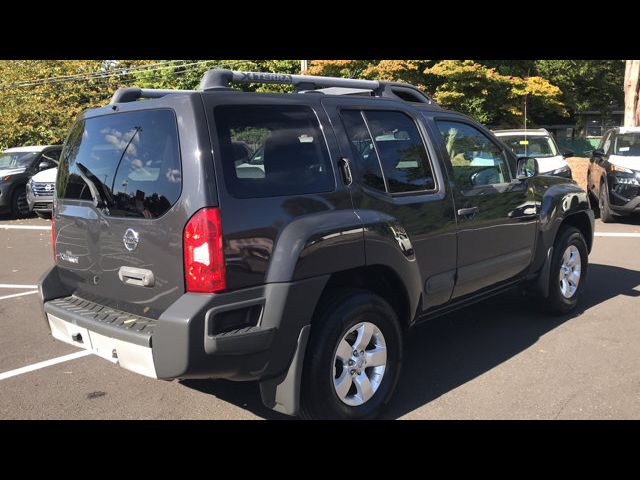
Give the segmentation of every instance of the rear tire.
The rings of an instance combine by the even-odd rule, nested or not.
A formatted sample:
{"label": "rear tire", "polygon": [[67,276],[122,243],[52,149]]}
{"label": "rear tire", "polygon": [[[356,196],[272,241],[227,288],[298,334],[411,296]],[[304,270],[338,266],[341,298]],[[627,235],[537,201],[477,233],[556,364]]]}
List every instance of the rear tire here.
{"label": "rear tire", "polygon": [[311,419],[370,419],[379,415],[389,402],[396,388],[402,361],[402,333],[396,313],[384,299],[366,290],[347,289],[333,292],[323,298],[321,307],[315,316],[305,357],[301,388],[301,417]]}
{"label": "rear tire", "polygon": [[609,205],[608,190],[606,183],[607,182],[603,182],[600,187],[598,202],[600,214],[600,219],[605,223],[610,223],[615,222],[616,219]]}
{"label": "rear tire", "polygon": [[576,227],[566,227],[561,229],[555,242],[549,278],[549,296],[546,302],[546,308],[549,313],[555,315],[565,315],[575,308],[583,294],[588,268],[588,249],[583,235]]}
{"label": "rear tire", "polygon": [[14,191],[12,195],[11,209],[11,213],[13,217],[18,219],[27,217],[29,214],[29,206],[27,200],[26,191],[25,187],[17,187]]}

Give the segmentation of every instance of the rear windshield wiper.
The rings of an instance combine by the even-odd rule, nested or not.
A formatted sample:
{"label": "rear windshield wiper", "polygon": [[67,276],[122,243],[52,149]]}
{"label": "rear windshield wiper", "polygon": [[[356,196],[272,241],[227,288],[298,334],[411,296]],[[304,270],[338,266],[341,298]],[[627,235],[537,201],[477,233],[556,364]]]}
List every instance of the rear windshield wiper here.
{"label": "rear windshield wiper", "polygon": [[96,208],[107,208],[111,205],[114,205],[114,202],[108,191],[107,187],[86,167],[81,163],[76,163],[80,175],[83,180],[88,186]]}

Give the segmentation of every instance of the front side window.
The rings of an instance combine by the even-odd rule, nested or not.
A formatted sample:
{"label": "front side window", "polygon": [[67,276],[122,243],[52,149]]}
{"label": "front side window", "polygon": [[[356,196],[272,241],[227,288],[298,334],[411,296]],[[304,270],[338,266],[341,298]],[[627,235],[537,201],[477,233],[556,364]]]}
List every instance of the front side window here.
{"label": "front side window", "polygon": [[468,190],[478,186],[492,185],[505,183],[511,180],[502,150],[482,132],[469,124],[453,121],[437,121],[454,175],[454,180],[461,190]]}
{"label": "front side window", "polygon": [[215,107],[214,112],[222,156],[223,169],[226,186],[230,193],[239,198],[279,196],[327,192],[335,189],[335,182],[325,141],[317,118],[311,108],[303,106],[240,105],[222,105]]}
{"label": "front side window", "polygon": [[176,118],[171,110],[147,110],[113,114],[78,121],[71,130],[61,154],[56,190],[60,198],[91,201],[102,207],[105,214],[120,217],[156,218],[167,212],[180,196],[182,181]]}
{"label": "front side window", "polygon": [[402,193],[435,190],[435,180],[431,169],[427,152],[415,123],[409,116],[401,112],[368,110],[362,111],[344,110],[342,114],[346,131],[351,143],[354,154],[362,172],[361,178],[363,183],[373,188],[391,193]]}
{"label": "front side window", "polygon": [[29,167],[34,160],[37,156],[39,152],[2,152],[0,155],[0,169],[8,169],[25,168]]}

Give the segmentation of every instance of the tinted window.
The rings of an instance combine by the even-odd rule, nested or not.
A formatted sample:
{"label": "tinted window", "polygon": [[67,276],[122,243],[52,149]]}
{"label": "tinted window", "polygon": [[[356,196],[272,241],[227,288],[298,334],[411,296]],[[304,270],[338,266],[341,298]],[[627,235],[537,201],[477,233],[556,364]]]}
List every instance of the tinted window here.
{"label": "tinted window", "polygon": [[530,135],[526,136],[524,134],[520,135],[499,136],[498,138],[511,148],[512,151],[518,156],[529,156],[537,158],[550,157],[559,155],[555,143],[551,137],[536,135],[534,136]]}
{"label": "tinted window", "polygon": [[179,197],[181,190],[181,170],[176,118],[173,112],[168,110],[148,110],[115,114],[78,121],[72,129],[63,149],[57,180],[57,191],[60,198],[91,201],[104,208],[104,213],[113,216],[156,218],[164,214]]}
{"label": "tinted window", "polygon": [[29,166],[34,160],[37,156],[39,152],[2,152],[0,155],[0,169],[25,168]]}
{"label": "tinted window", "polygon": [[437,121],[452,168],[456,184],[463,190],[479,186],[505,183],[511,180],[502,150],[482,132],[468,124],[452,121]]}
{"label": "tinted window", "polygon": [[426,190],[431,190],[435,188],[435,181],[430,167],[427,153],[415,123],[409,116],[401,112],[383,111],[365,111],[364,114],[375,143],[375,150],[372,155],[378,154],[382,166],[389,193],[397,193]]}
{"label": "tinted window", "polygon": [[364,184],[381,191],[386,191],[383,177],[378,158],[375,151],[374,145],[361,112],[352,110],[344,110],[342,114],[345,129],[351,144],[355,162],[357,165],[360,179]]}
{"label": "tinted window", "polygon": [[244,198],[326,192],[334,189],[335,183],[324,138],[315,114],[310,108],[302,106],[272,106],[224,105],[215,107],[215,116],[222,157],[223,169],[226,185],[231,194],[237,197]]}

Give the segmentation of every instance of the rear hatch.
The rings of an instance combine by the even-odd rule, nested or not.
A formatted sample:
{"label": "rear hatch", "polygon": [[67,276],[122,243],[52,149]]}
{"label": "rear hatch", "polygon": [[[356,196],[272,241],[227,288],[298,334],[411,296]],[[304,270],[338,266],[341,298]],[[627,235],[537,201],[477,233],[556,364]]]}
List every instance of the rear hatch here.
{"label": "rear hatch", "polygon": [[56,260],[62,281],[79,297],[117,309],[148,317],[155,318],[184,292],[182,253],[182,230],[184,226],[184,213],[176,206],[182,190],[182,173],[176,116],[172,109],[153,109],[116,113],[79,120],[72,129],[62,152],[57,179],[54,229]]}

